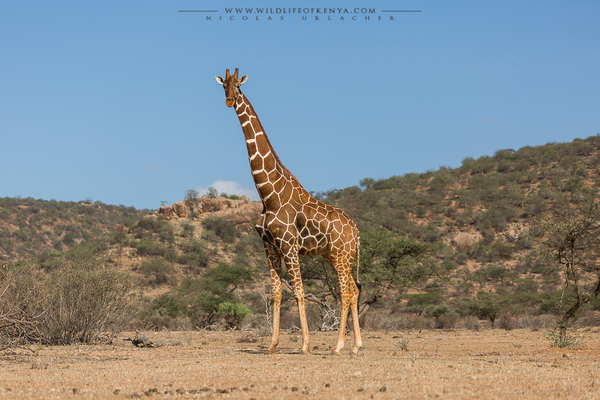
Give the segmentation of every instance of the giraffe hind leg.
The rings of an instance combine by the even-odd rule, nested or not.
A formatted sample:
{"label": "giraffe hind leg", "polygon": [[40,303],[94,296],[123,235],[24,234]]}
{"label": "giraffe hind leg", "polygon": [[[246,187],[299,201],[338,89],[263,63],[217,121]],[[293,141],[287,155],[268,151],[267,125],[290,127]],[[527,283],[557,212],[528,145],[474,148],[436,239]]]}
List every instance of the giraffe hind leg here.
{"label": "giraffe hind leg", "polygon": [[354,341],[354,345],[351,354],[356,355],[360,347],[362,347],[362,341],[358,317],[358,300],[360,291],[358,285],[353,278],[351,273],[351,269],[345,268],[341,265],[332,256],[324,257],[338,275],[340,289],[342,300],[342,306],[337,344],[332,353],[339,355],[345,344],[345,335],[348,313],[352,312],[352,320]]}

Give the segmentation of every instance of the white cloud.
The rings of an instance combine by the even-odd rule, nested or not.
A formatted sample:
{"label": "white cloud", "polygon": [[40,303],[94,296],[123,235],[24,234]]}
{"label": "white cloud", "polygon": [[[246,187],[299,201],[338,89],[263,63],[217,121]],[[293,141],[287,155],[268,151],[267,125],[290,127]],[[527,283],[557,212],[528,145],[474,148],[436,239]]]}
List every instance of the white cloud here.
{"label": "white cloud", "polygon": [[196,188],[200,196],[207,194],[209,187],[214,187],[219,194],[224,193],[231,195],[246,195],[252,201],[257,201],[261,200],[255,187],[245,188],[238,183],[234,181],[229,181],[217,180],[207,187],[200,187]]}

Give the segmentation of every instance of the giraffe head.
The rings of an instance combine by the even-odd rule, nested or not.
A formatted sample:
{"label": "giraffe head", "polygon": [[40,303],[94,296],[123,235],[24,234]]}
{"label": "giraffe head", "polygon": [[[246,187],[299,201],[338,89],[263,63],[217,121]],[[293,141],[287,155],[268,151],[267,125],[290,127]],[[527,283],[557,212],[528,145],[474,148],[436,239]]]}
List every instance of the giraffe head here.
{"label": "giraffe head", "polygon": [[226,70],[226,75],[225,79],[220,76],[215,76],[218,83],[222,85],[225,91],[226,97],[226,105],[231,108],[235,103],[240,93],[241,93],[239,89],[241,85],[247,81],[249,75],[245,75],[238,79],[239,68],[236,68],[234,74],[230,75],[229,69]]}

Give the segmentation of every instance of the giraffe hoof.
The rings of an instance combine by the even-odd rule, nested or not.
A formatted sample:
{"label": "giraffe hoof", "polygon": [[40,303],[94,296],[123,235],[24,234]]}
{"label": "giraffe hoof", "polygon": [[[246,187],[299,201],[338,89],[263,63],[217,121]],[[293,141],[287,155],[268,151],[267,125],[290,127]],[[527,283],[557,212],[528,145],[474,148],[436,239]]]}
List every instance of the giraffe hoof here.
{"label": "giraffe hoof", "polygon": [[277,350],[276,352],[276,348],[269,348],[268,353],[271,354],[276,354]]}
{"label": "giraffe hoof", "polygon": [[312,354],[309,350],[305,350],[303,349],[298,353],[301,355],[312,355]]}
{"label": "giraffe hoof", "polygon": [[336,356],[340,356],[342,355],[340,351],[338,350],[333,350],[331,354]]}

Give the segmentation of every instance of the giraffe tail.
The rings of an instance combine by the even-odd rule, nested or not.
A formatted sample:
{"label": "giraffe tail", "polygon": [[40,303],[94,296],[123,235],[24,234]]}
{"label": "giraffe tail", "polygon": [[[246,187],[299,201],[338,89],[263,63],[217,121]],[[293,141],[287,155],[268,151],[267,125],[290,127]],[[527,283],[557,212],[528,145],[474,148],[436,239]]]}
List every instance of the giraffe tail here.
{"label": "giraffe tail", "polygon": [[355,281],[360,293],[362,285],[360,283],[359,278],[359,274],[360,254],[360,236],[357,237],[356,259],[356,279]]}
{"label": "giraffe tail", "polygon": [[362,286],[359,280],[359,276],[360,254],[360,236],[358,236],[357,239],[357,245],[355,257],[356,259],[356,277],[355,282],[358,289],[357,304],[357,311],[360,316],[360,297],[362,289]]}

